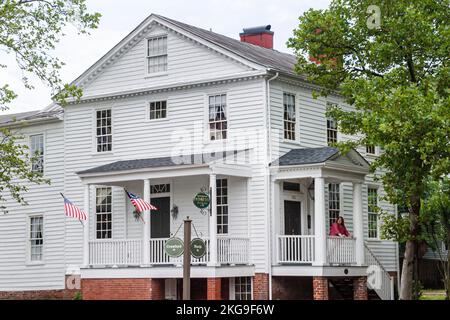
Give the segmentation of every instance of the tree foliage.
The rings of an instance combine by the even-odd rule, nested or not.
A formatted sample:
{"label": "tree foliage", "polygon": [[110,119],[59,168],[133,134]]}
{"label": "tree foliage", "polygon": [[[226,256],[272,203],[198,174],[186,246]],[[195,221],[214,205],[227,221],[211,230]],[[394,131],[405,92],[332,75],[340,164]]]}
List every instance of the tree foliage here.
{"label": "tree foliage", "polygon": [[411,299],[413,255],[420,237],[419,214],[422,200],[425,196],[427,181],[431,178],[436,180],[450,172],[450,104],[449,93],[450,11],[450,0],[395,1],[353,0],[332,0],[328,10],[308,10],[299,19],[299,24],[288,44],[298,55],[297,72],[305,75],[320,88],[316,94],[326,95],[336,93],[342,96],[346,103],[354,106],[354,111],[346,111],[338,107],[328,110],[328,115],[336,119],[341,133],[361,137],[356,141],[338,143],[343,152],[358,145],[378,145],[382,151],[380,155],[371,165],[372,172],[381,168],[378,178],[382,181],[388,201],[409,207],[409,216],[395,225],[405,232],[404,236],[407,243],[404,268],[405,277],[402,282],[401,298]]}

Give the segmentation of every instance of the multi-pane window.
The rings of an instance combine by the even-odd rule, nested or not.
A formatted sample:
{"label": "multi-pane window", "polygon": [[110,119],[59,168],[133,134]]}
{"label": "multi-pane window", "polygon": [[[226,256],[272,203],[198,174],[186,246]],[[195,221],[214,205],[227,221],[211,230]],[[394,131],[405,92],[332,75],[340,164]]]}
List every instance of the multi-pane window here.
{"label": "multi-pane window", "polygon": [[151,185],[151,194],[166,193],[170,192],[170,184],[158,184],[154,185]]}
{"label": "multi-pane window", "polygon": [[329,217],[329,228],[333,224],[340,215],[340,185],[337,183],[330,183],[329,186],[329,197],[328,201],[329,209],[328,207]]}
{"label": "multi-pane window", "polygon": [[209,96],[209,124],[210,140],[219,140],[227,138],[227,127],[226,104],[226,94],[217,95]]}
{"label": "multi-pane window", "polygon": [[30,138],[30,151],[32,170],[34,172],[39,172],[43,173],[44,169],[44,136],[43,134],[39,134],[37,135],[31,135]]}
{"label": "multi-pane window", "polygon": [[30,218],[30,261],[42,261],[43,259],[43,216],[34,216]]}
{"label": "multi-pane window", "polygon": [[366,153],[369,154],[375,155],[376,151],[376,149],[374,145],[367,145],[366,148]]}
{"label": "multi-pane window", "polygon": [[100,187],[96,189],[96,239],[107,239],[112,238],[112,191],[111,187]]}
{"label": "multi-pane window", "polygon": [[368,191],[368,234],[369,238],[378,238],[378,216],[377,212],[378,202],[378,190],[375,188],[370,188],[369,186]]}
{"label": "multi-pane window", "polygon": [[102,110],[96,110],[96,138],[97,152],[104,152],[112,150],[112,126],[111,109],[106,109]]}
{"label": "multi-pane window", "polygon": [[167,36],[159,36],[148,39],[147,44],[147,61],[148,73],[154,73],[163,72],[167,71]]}
{"label": "multi-pane window", "polygon": [[217,209],[217,234],[228,234],[228,190],[227,179],[216,179],[216,187]]}
{"label": "multi-pane window", "polygon": [[251,300],[252,296],[252,288],[251,277],[236,277],[235,280],[234,288],[235,292],[235,300]]}
{"label": "multi-pane window", "polygon": [[333,143],[337,143],[338,139],[337,138],[338,131],[337,122],[335,119],[331,118],[327,118],[327,141],[328,145],[332,145]]}
{"label": "multi-pane window", "polygon": [[150,102],[150,118],[151,120],[156,119],[166,118],[167,114],[167,102],[165,101],[153,101],[155,102]]}
{"label": "multi-pane window", "polygon": [[295,140],[296,122],[295,98],[295,95],[287,93],[283,93],[284,118],[284,138],[288,140]]}

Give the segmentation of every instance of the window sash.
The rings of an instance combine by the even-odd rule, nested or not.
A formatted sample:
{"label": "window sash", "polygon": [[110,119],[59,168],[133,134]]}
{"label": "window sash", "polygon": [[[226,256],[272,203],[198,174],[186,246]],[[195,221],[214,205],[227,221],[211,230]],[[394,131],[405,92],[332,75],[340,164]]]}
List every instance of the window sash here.
{"label": "window sash", "polygon": [[218,95],[209,96],[208,99],[209,106],[208,108],[209,124],[210,140],[222,140],[227,138],[227,111],[226,94],[220,94]]}
{"label": "window sash", "polygon": [[112,238],[112,187],[97,187],[96,190],[96,239],[108,239]]}
{"label": "window sash", "polygon": [[327,141],[328,145],[330,145],[334,143],[337,143],[338,139],[337,138],[338,131],[337,127],[337,123],[335,119],[331,118],[327,118]]}
{"label": "window sash", "polygon": [[296,114],[295,99],[295,95],[286,93],[283,93],[283,97],[284,119],[284,138],[290,140],[295,140],[296,132]]}
{"label": "window sash", "polygon": [[378,190],[375,188],[368,188],[368,237],[371,238],[378,238],[378,215],[376,211],[376,207],[378,206]]}
{"label": "window sash", "polygon": [[167,71],[167,36],[158,36],[160,37],[149,38],[147,41],[147,69],[148,73],[152,73],[161,72]]}
{"label": "window sash", "polygon": [[30,246],[30,261],[34,262],[35,261],[43,261],[43,247],[44,243],[43,226],[43,216],[34,216],[30,218],[30,232],[29,236]]}
{"label": "window sash", "polygon": [[105,109],[101,110],[96,110],[96,147],[97,152],[106,152],[112,150],[112,122],[111,109]]}
{"label": "window sash", "polygon": [[37,135],[31,135],[30,138],[30,151],[32,170],[34,172],[39,172],[43,173],[44,169],[44,136],[43,134],[39,134]]}
{"label": "window sash", "polygon": [[217,234],[228,234],[228,217],[229,219],[228,212],[228,183],[227,179],[216,179],[216,197],[217,219]]}
{"label": "window sash", "polygon": [[236,277],[234,280],[234,286],[235,300],[251,300],[252,298],[252,282],[251,277]]}
{"label": "window sash", "polygon": [[340,184],[336,183],[330,183],[329,185],[328,204],[329,224],[329,228],[333,224],[340,215],[340,205],[341,207],[340,198]]}
{"label": "window sash", "polygon": [[366,145],[366,153],[368,154],[375,155],[376,153],[376,147],[373,145]]}
{"label": "window sash", "polygon": [[167,117],[167,102],[165,101],[153,101],[155,102],[150,102],[150,120],[162,119]]}

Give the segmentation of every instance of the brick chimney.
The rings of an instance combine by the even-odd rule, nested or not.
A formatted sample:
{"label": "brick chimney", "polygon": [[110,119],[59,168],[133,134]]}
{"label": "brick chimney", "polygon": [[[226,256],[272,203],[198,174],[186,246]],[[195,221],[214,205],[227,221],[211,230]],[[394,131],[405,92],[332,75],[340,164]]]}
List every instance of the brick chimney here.
{"label": "brick chimney", "polygon": [[240,33],[240,39],[242,42],[246,42],[266,48],[273,49],[273,42],[274,32],[270,31],[272,25],[267,25],[265,26],[261,26],[248,28],[244,28],[242,33]]}

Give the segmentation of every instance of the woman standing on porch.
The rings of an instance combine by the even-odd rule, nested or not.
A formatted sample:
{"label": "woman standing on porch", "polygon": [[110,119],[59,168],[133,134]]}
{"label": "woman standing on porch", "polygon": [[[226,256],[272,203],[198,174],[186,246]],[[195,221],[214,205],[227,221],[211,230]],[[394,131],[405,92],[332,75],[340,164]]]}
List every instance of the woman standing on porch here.
{"label": "woman standing on porch", "polygon": [[350,237],[350,233],[348,231],[345,226],[344,219],[342,216],[338,216],[335,221],[332,225],[330,229],[330,236]]}

